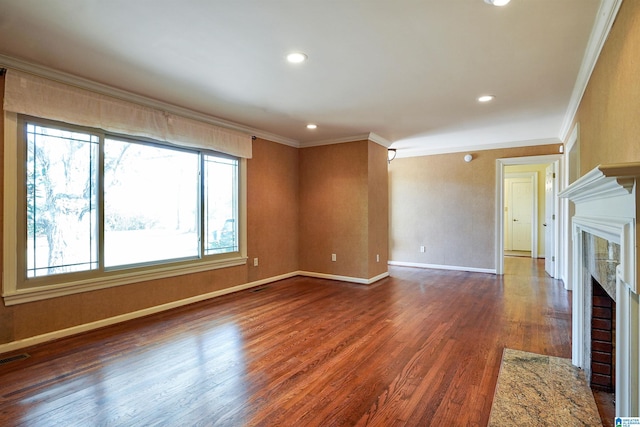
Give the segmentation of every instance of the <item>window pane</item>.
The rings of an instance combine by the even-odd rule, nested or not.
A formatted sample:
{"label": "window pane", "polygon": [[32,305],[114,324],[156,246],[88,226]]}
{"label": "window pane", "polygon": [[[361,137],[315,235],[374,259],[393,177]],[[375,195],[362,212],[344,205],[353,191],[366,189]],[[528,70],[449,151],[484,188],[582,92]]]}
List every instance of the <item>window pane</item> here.
{"label": "window pane", "polygon": [[27,129],[26,207],[27,225],[27,277],[32,277],[88,270],[97,268],[97,226],[96,219],[97,199],[96,195],[97,183],[98,136],[28,124]]}
{"label": "window pane", "polygon": [[104,146],[104,253],[105,267],[110,267],[146,263],[199,256],[198,185],[199,157],[197,153],[110,139],[106,139]]}
{"label": "window pane", "polygon": [[205,180],[204,184],[205,198],[205,255],[238,251],[238,225],[237,204],[238,160],[205,155],[204,162],[204,172]]}

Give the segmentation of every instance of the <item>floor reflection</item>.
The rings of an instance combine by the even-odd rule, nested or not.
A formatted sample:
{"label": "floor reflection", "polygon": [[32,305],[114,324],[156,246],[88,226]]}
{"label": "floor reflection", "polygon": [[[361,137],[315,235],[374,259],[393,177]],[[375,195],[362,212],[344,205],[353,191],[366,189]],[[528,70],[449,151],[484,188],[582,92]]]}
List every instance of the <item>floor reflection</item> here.
{"label": "floor reflection", "polygon": [[212,425],[243,425],[244,416],[241,409],[246,407],[245,361],[242,334],[235,324],[231,323],[218,326],[199,334],[176,336],[174,340],[139,349],[136,354],[127,356],[126,361],[115,359],[90,363],[79,370],[58,376],[49,384],[34,385],[34,390],[22,399],[25,424],[31,426],[47,425],[53,417],[59,425],[71,426],[104,425],[110,426],[127,425],[180,425],[180,417],[184,417],[185,413],[193,413],[193,419],[205,419]]}

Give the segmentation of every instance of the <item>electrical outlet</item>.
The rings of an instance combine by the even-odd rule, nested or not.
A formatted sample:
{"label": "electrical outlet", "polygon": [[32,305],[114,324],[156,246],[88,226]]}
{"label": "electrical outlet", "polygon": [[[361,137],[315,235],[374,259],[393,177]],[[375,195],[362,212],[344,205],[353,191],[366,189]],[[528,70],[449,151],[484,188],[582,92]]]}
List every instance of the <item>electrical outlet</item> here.
{"label": "electrical outlet", "polygon": [[334,263],[337,259],[336,254],[332,254],[331,257],[331,259]]}
{"label": "electrical outlet", "polygon": [[425,252],[425,246],[420,246],[420,252],[423,253]]}
{"label": "electrical outlet", "polygon": [[253,259],[253,266],[256,267],[259,265],[257,256],[256,258]]}
{"label": "electrical outlet", "polygon": [[376,262],[380,262],[380,257],[378,253],[376,256]]}

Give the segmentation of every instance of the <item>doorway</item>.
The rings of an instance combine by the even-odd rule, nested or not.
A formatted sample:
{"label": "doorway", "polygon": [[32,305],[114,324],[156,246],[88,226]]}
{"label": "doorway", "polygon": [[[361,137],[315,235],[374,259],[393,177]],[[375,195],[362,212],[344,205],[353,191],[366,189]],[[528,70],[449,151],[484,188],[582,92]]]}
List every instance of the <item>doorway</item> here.
{"label": "doorway", "polygon": [[536,172],[510,172],[518,166],[507,166],[506,171],[504,189],[505,193],[504,216],[505,220],[504,225],[504,249],[505,255],[530,257],[537,258],[537,224],[537,207],[538,203],[537,190],[538,177]]}
{"label": "doorway", "polygon": [[[506,204],[508,187],[513,185],[506,180],[508,174],[521,174],[528,173],[530,177],[534,173],[537,188],[532,191],[537,197],[537,201],[533,198],[531,211],[533,211],[530,230],[531,239],[529,256],[536,258],[543,256],[555,262],[550,264],[548,274],[552,277],[558,277],[556,258],[558,254],[558,204],[554,202],[557,198],[557,180],[561,154],[515,158],[500,159],[496,160],[496,192],[497,196],[496,205],[496,274],[504,274],[504,258],[506,251],[513,250],[513,242],[510,249],[507,239],[509,233],[513,233],[513,225],[507,225],[507,221],[516,222],[509,212],[509,208]],[[545,210],[547,197],[554,201],[552,211],[548,222]],[[552,168],[552,185],[547,185],[547,168],[550,164]],[[520,227],[519,231],[522,235],[527,232],[521,230],[527,227]],[[510,179],[518,177],[509,175]],[[524,210],[528,209],[525,204]]]}

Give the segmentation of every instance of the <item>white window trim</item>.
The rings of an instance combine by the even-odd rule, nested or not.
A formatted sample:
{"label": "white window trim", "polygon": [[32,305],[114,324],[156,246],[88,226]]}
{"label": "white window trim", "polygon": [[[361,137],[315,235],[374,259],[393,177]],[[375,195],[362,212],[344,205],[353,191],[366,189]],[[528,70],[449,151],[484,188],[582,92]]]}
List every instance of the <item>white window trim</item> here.
{"label": "white window trim", "polygon": [[166,278],[216,269],[247,265],[246,208],[246,159],[240,158],[239,195],[239,236],[240,252],[239,256],[221,259],[202,259],[191,261],[170,263],[123,271],[105,276],[73,281],[60,284],[40,286],[31,288],[18,288],[17,228],[18,222],[17,202],[18,198],[17,148],[18,144],[18,114],[9,112],[4,112],[4,187],[3,261],[2,294],[5,305],[13,305],[113,287],[150,280]]}

